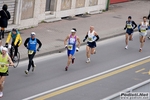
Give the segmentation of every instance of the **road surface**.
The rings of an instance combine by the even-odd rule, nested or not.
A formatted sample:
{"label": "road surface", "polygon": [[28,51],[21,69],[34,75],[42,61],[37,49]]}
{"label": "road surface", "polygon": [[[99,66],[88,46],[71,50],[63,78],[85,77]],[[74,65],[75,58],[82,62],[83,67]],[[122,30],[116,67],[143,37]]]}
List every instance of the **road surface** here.
{"label": "road surface", "polygon": [[124,49],[125,44],[124,41],[124,36],[120,36],[113,38],[101,41],[97,45],[97,49],[96,47],[97,53],[91,56],[91,63],[87,64],[86,62],[85,50],[85,46],[81,47],[79,52],[76,53],[76,59],[74,64],[70,66],[67,72],[65,70],[66,63],[67,61],[66,52],[50,55],[45,56],[37,58],[35,60],[37,66],[35,72],[31,72],[26,76],[24,72],[27,67],[28,61],[22,61],[16,69],[10,67],[10,76],[6,80],[4,90],[4,95],[2,100],[99,100],[120,91],[137,84],[146,80],[150,77],[149,73],[148,73],[150,69],[149,64],[150,60],[149,57],[150,53],[150,49],[149,44],[150,44],[150,40],[147,39],[142,52],[138,52],[140,44],[139,43],[139,34],[134,32],[134,37],[133,41],[129,42],[129,49],[127,50]]}

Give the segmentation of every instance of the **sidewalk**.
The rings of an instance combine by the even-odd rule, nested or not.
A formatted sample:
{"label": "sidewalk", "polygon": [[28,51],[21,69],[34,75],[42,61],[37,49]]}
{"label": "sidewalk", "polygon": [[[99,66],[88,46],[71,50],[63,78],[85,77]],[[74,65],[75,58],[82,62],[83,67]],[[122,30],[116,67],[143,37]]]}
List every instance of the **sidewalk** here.
{"label": "sidewalk", "polygon": [[[123,30],[125,25],[125,21],[126,21],[128,16],[130,15],[134,21],[138,24],[142,21],[142,17],[148,15],[150,8],[149,9],[150,1],[142,1],[144,0],[139,1],[135,0],[137,1],[134,1],[123,3],[116,4],[110,5],[110,10],[101,14],[89,15],[84,16],[80,16],[69,19],[64,19],[61,21],[56,22],[52,23],[42,23],[40,24],[36,27],[30,29],[22,30],[21,31],[21,35],[23,39],[23,43],[27,37],[30,37],[30,34],[33,30],[36,34],[36,37],[41,40],[41,41],[43,45],[40,51],[41,52],[37,52],[36,56],[47,55],[53,53],[58,53],[64,50],[64,46],[63,42],[67,35],[70,34],[70,31],[73,27],[77,29],[77,34],[80,38],[83,45],[82,39],[83,40],[86,33],[89,29],[89,28],[92,24],[95,28],[95,30],[99,35],[101,39],[102,39],[118,35],[126,33],[125,32],[125,30]],[[23,44],[18,48],[21,55],[21,58],[22,60],[27,58],[27,51]],[[3,46],[4,44],[6,39],[6,35],[4,40],[3,38]]]}

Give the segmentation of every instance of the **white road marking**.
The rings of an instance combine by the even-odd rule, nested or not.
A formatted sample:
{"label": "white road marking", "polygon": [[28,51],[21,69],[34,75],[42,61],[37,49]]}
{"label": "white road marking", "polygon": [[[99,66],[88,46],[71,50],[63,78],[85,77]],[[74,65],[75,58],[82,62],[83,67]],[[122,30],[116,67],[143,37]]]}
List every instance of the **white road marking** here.
{"label": "white road marking", "polygon": [[74,82],[61,86],[47,91],[40,93],[30,97],[23,99],[24,100],[30,100],[37,97],[50,93],[56,91],[70,86],[84,81],[88,80],[101,75],[111,72],[116,70],[127,66],[141,61],[146,59],[150,58],[150,56],[148,56],[143,58],[142,58],[129,63],[122,65],[112,69],[99,73],[88,77]]}

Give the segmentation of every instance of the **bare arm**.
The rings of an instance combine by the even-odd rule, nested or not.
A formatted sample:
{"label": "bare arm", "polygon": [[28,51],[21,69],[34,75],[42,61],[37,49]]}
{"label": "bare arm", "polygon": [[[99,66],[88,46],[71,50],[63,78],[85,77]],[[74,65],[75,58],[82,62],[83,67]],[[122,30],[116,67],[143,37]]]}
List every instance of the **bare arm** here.
{"label": "bare arm", "polygon": [[14,66],[14,64],[9,56],[8,57],[8,62],[9,62],[8,66]]}
{"label": "bare arm", "polygon": [[67,45],[67,41],[69,38],[69,36],[67,36],[64,41],[64,45]]}
{"label": "bare arm", "polygon": [[78,49],[80,46],[80,40],[78,36],[77,39],[78,43],[77,45]]}

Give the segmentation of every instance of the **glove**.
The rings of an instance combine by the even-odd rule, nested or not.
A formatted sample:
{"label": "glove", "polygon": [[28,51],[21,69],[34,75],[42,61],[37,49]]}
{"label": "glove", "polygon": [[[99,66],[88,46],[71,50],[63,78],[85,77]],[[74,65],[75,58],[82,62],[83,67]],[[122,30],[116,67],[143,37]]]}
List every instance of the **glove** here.
{"label": "glove", "polygon": [[141,32],[141,30],[138,31]]}
{"label": "glove", "polygon": [[37,48],[37,51],[40,51],[40,48]]}
{"label": "glove", "polygon": [[145,29],[148,30],[148,28]]}
{"label": "glove", "polygon": [[8,48],[8,43],[5,43],[5,47]]}
{"label": "glove", "polygon": [[76,49],[77,53],[79,50],[78,46]]}
{"label": "glove", "polygon": [[67,48],[67,45],[65,45],[65,48]]}
{"label": "glove", "polygon": [[123,29],[126,30],[126,28]]}
{"label": "glove", "polygon": [[83,41],[84,43],[86,39],[84,39]]}

